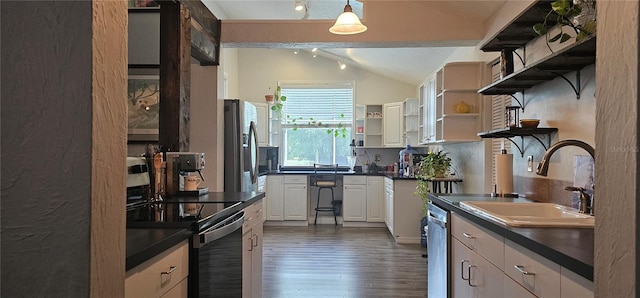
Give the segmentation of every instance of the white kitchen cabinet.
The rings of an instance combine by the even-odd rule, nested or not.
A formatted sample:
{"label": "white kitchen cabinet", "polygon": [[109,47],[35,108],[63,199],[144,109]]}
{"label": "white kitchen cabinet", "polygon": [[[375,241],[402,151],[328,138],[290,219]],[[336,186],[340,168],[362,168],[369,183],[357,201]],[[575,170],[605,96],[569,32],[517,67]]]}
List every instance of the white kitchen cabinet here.
{"label": "white kitchen cabinet", "polygon": [[452,293],[453,297],[502,297],[504,292],[503,281],[504,275],[501,270],[489,262],[484,258],[470,249],[457,239],[454,238],[451,242],[452,248]]}
{"label": "white kitchen cabinet", "polygon": [[421,219],[423,216],[423,201],[419,196],[413,195],[416,188],[416,180],[410,179],[393,179],[385,177],[385,194],[386,216],[385,222],[390,232],[397,243],[410,243],[419,244],[421,239],[420,226]]}
{"label": "white kitchen cabinet", "polygon": [[[593,297],[593,283],[571,271],[509,240],[476,225],[452,212],[451,220],[452,268],[451,279],[453,291],[453,297],[506,297]],[[480,287],[491,280],[500,280],[501,284],[493,285],[491,289],[484,292]],[[502,294],[495,290],[501,288]],[[469,270],[472,277],[469,282]]]}
{"label": "white kitchen cabinet", "polygon": [[189,249],[188,240],[185,240],[135,267],[126,272],[125,287],[125,297],[160,297],[166,295],[173,297],[187,297],[187,280],[189,268]]}
{"label": "white kitchen cabinet", "polygon": [[284,220],[302,220],[306,221],[308,217],[308,194],[307,175],[285,175],[284,192]]}
{"label": "white kitchen cabinet", "polygon": [[428,80],[428,82],[420,87],[420,101],[421,109],[420,107],[421,115],[421,127],[422,131],[421,136],[421,144],[426,144],[435,142],[435,109],[436,87],[436,81],[434,76]]}
{"label": "white kitchen cabinet", "polygon": [[344,176],[343,181],[343,219],[345,222],[350,221],[364,222],[367,218],[367,176]]}
{"label": "white kitchen cabinet", "polygon": [[263,175],[258,177],[257,190],[259,192],[264,192],[266,197],[262,199],[263,205],[262,207],[263,211],[262,213],[264,222],[266,220],[267,210],[266,211],[267,204],[265,203],[267,196],[266,198],[267,188],[267,175]]}
{"label": "white kitchen cabinet", "polygon": [[376,222],[383,223],[385,220],[385,207],[384,192],[385,194],[384,185],[384,177],[367,176],[366,195],[366,222]]}
{"label": "white kitchen cabinet", "polygon": [[385,192],[385,199],[384,197],[385,205],[385,223],[390,233],[394,235],[393,225],[394,221],[394,208],[393,210],[394,202],[394,195],[393,180],[390,178],[384,178]]}
{"label": "white kitchen cabinet", "polygon": [[355,127],[355,134],[356,146],[363,147],[382,147],[383,143],[383,114],[382,105],[356,105],[355,110],[356,114],[354,123]]}
{"label": "white kitchen cabinet", "polygon": [[284,175],[267,175],[267,189],[264,203],[266,212],[266,220],[271,221],[284,221]]}
{"label": "white kitchen cabinet", "polygon": [[383,105],[384,125],[383,131],[384,141],[384,147],[403,147],[405,144],[403,135],[404,135],[404,124],[403,102],[396,102],[394,103],[388,103]]}
{"label": "white kitchen cabinet", "polygon": [[421,115],[420,111],[419,100],[416,98],[409,98],[403,101],[403,116],[404,130],[403,134],[404,140],[404,145],[416,145],[420,144],[421,140],[420,135],[420,128],[421,124],[420,115]]}
{"label": "white kitchen cabinet", "polygon": [[560,287],[561,297],[572,298],[585,298],[594,297],[593,288],[593,282],[592,282],[577,274],[561,266],[561,274]]}
{"label": "white kitchen cabinet", "polygon": [[[477,134],[481,129],[481,119],[479,111],[481,111],[481,95],[476,92],[483,84],[483,76],[487,65],[483,62],[454,62],[443,65],[429,81],[425,93],[423,106],[425,110],[423,117],[423,126],[424,132],[423,139],[424,143],[463,142],[480,140]],[[466,106],[465,110],[456,108],[460,105]],[[433,131],[434,137],[430,137]]]}
{"label": "white kitchen cabinet", "polygon": [[[504,254],[505,266],[504,270],[505,274],[538,297],[560,297],[560,266],[557,264],[509,240],[505,240],[504,249]],[[526,272],[530,274],[522,273]]]}
{"label": "white kitchen cabinet", "polygon": [[263,201],[261,200],[244,209],[245,213],[245,221],[242,228],[243,236],[243,269],[242,292],[242,297],[247,298],[254,298],[261,297],[262,285],[262,275],[263,235]]}
{"label": "white kitchen cabinet", "polygon": [[258,146],[270,146],[270,131],[269,106],[267,103],[253,102],[254,106],[256,107],[257,117],[257,121],[256,125],[257,131],[257,136]]}

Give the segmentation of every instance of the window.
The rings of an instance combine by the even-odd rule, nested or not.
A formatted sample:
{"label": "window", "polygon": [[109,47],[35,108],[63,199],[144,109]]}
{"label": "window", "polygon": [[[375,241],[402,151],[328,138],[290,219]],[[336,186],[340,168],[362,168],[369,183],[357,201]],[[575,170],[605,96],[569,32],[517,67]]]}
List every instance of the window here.
{"label": "window", "polygon": [[303,85],[281,84],[281,95],[288,97],[282,111],[283,116],[281,124],[283,136],[281,140],[281,151],[282,159],[281,164],[285,166],[312,166],[314,163],[348,165],[347,158],[350,154],[351,132],[353,113],[353,83],[329,83],[327,84],[307,84]]}

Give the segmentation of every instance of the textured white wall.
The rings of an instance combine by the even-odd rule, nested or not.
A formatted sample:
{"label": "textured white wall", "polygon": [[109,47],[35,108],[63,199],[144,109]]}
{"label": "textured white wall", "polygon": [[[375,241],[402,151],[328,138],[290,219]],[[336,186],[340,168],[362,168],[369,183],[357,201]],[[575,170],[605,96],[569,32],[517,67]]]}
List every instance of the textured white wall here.
{"label": "textured white wall", "polygon": [[378,104],[401,101],[407,98],[417,98],[417,90],[416,86],[393,80],[349,65],[345,70],[340,70],[336,61],[320,56],[313,58],[310,52],[302,51],[296,56],[292,50],[274,49],[246,49],[239,49],[238,62],[239,97],[244,100],[264,102],[264,95],[268,94],[268,87],[274,88],[279,81],[356,81],[355,100],[357,104]]}
{"label": "textured white wall", "polygon": [[596,223],[595,232],[595,297],[637,297],[638,265],[638,102],[638,56],[640,52],[638,47],[639,25],[638,18],[640,11],[638,1],[597,1],[598,27],[596,74],[597,78],[596,131],[596,196],[601,199],[595,202]]}

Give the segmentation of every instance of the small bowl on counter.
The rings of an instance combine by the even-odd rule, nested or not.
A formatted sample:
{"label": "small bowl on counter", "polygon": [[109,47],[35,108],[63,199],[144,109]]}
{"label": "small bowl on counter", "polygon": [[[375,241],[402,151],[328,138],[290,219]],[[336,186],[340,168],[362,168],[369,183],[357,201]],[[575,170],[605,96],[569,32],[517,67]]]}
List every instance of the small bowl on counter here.
{"label": "small bowl on counter", "polygon": [[520,126],[523,128],[528,129],[532,129],[537,128],[540,122],[540,120],[538,119],[521,119],[520,122]]}

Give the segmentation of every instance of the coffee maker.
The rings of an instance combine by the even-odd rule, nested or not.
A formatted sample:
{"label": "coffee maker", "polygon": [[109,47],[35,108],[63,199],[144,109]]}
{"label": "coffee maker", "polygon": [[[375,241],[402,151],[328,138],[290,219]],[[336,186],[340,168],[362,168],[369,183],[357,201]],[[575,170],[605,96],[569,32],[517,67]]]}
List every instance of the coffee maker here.
{"label": "coffee maker", "polygon": [[168,195],[203,195],[208,193],[208,188],[204,187],[198,187],[197,190],[189,191],[184,191],[184,178],[195,172],[197,172],[203,182],[205,180],[201,172],[205,165],[205,160],[204,153],[190,152],[166,152],[166,168],[167,172],[166,181],[166,189]]}

